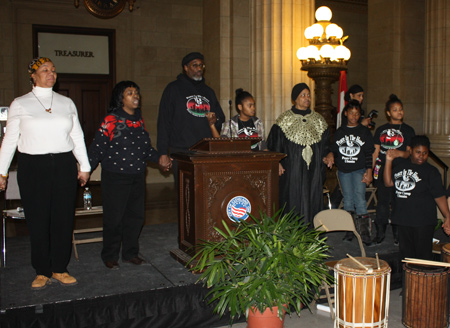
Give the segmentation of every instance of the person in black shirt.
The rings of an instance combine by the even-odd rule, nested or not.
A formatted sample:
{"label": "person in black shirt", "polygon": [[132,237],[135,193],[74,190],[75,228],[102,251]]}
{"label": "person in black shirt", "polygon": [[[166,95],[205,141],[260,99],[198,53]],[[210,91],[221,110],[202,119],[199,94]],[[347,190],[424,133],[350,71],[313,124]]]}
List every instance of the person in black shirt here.
{"label": "person in black shirt", "polygon": [[191,146],[192,146],[203,138],[209,138],[213,137],[210,125],[213,124],[219,133],[225,118],[221,107],[214,91],[205,83],[204,72],[205,68],[204,57],[201,53],[193,52],[186,55],[182,60],[181,65],[184,73],[178,75],[176,80],[168,84],[164,91],[160,102],[157,126],[157,147],[160,154],[159,165],[163,171],[168,171],[173,165],[173,172],[176,185],[178,173],[176,160],[172,163],[169,154],[176,152],[187,152]]}
{"label": "person in black shirt", "polygon": [[101,255],[103,261],[109,269],[119,269],[118,261],[120,251],[122,247],[122,261],[138,265],[145,261],[139,257],[139,245],[138,240],[145,218],[145,183],[146,161],[158,162],[159,156],[156,150],[152,147],[150,137],[145,127],[140,108],[140,90],[137,84],[131,81],[121,81],[113,88],[109,111],[102,122],[88,153],[92,171],[101,161],[102,165],[101,180],[103,207],[103,247]]}
{"label": "person in black shirt", "polygon": [[[368,246],[372,245],[369,228],[370,222],[370,218],[367,211],[367,205],[365,197],[366,190],[366,186],[370,184],[372,180],[372,156],[374,149],[373,138],[368,128],[358,123],[361,115],[361,110],[360,103],[356,100],[351,100],[345,107],[344,112],[347,119],[347,125],[339,127],[334,136],[334,141],[331,145],[331,151],[327,156],[325,160],[327,165],[331,168],[334,162],[338,169],[338,175],[344,196],[344,209],[354,215],[356,211],[355,223],[358,232],[361,236],[364,243]],[[351,232],[344,237],[344,240],[351,240],[353,236]]]}
{"label": "person in black shirt", "polygon": [[[377,188],[378,203],[377,204],[375,224],[376,228],[376,236],[374,240],[378,245],[384,240],[386,228],[389,221],[394,194],[394,188],[385,186],[383,179],[384,166],[386,153],[389,150],[394,150],[395,157],[399,157],[408,158],[410,154],[410,146],[411,138],[415,136],[415,132],[413,128],[403,122],[404,113],[402,101],[396,95],[392,94],[386,104],[385,110],[390,122],[381,126],[376,131],[374,137],[375,151],[373,155],[373,169],[375,184]],[[396,226],[392,225],[394,237],[394,244],[398,245],[398,236]]]}
{"label": "person in black shirt", "polygon": [[384,174],[384,184],[388,187],[395,187],[395,205],[392,217],[392,222],[397,225],[398,229],[400,254],[402,258],[415,258],[432,260],[432,240],[437,220],[436,203],[444,217],[443,229],[446,233],[450,234],[450,215],[441,176],[437,168],[427,163],[430,145],[429,139],[425,136],[416,136],[411,139],[410,149],[410,157],[406,159],[402,158],[393,163],[394,159],[401,154],[393,150],[387,150]]}

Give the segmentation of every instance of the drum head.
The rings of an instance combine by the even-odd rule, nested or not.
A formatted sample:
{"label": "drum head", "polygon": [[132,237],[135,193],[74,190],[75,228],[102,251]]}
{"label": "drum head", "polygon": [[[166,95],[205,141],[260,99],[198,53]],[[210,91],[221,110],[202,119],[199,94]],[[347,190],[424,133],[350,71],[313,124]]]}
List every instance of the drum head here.
{"label": "drum head", "polygon": [[404,269],[406,272],[410,272],[412,273],[430,275],[435,274],[439,274],[439,275],[444,272],[449,271],[449,267],[441,267],[433,266],[421,265],[417,264],[405,263],[404,265]]}
{"label": "drum head", "polygon": [[391,270],[387,262],[383,260],[379,260],[380,266],[378,270],[378,264],[376,258],[362,257],[356,257],[355,259],[370,270],[367,270],[363,268],[351,258],[346,258],[339,261],[335,266],[335,270],[344,272],[348,273],[361,274],[366,274],[370,272],[375,273],[379,273]]}

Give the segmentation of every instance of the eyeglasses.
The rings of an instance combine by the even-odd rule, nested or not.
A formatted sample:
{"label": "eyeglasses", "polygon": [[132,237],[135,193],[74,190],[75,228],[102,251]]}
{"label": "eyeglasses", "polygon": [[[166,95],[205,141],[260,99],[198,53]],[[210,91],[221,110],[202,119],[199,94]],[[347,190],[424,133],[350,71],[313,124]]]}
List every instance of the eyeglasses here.
{"label": "eyeglasses", "polygon": [[194,63],[196,64],[192,64],[191,67],[193,67],[195,69],[201,68],[202,70],[205,69],[205,64],[200,64]]}

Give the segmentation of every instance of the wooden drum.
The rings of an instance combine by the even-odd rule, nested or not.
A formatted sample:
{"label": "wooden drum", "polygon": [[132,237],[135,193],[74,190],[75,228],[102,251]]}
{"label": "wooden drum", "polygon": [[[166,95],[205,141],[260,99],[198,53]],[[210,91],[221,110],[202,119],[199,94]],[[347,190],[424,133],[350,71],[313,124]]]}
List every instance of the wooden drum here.
{"label": "wooden drum", "polygon": [[433,267],[407,264],[403,266],[404,271],[403,288],[402,322],[406,327],[415,328],[444,328],[448,327],[448,284],[449,268]]}
{"label": "wooden drum", "polygon": [[445,262],[450,263],[450,243],[446,243],[448,244],[443,245],[441,250],[442,256],[442,261]]}
{"label": "wooden drum", "polygon": [[335,282],[336,313],[334,327],[340,327],[345,328],[350,327],[354,328],[363,327],[387,327],[390,290],[391,269],[386,261],[380,260],[380,267],[378,269],[377,260],[373,258],[360,257],[355,258],[370,270],[367,270],[358,265],[353,259],[348,258],[340,260],[335,266],[334,270]]}

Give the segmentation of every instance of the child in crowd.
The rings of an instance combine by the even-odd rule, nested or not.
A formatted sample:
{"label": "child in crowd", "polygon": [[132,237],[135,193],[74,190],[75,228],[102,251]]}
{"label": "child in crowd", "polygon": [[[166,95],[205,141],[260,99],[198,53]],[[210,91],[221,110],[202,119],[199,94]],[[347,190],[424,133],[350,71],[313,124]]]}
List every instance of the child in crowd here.
{"label": "child in crowd", "polygon": [[[376,236],[374,240],[378,245],[384,240],[386,228],[389,221],[391,209],[391,205],[394,195],[394,188],[385,186],[383,179],[384,165],[387,150],[395,150],[395,157],[399,157],[408,158],[410,153],[409,147],[411,139],[415,134],[414,129],[403,122],[404,114],[402,101],[395,95],[391,94],[385,106],[385,112],[389,119],[389,123],[384,124],[377,129],[374,136],[375,151],[373,155],[373,171],[375,183],[377,190],[378,203],[377,203],[375,224],[376,228]],[[392,226],[394,237],[394,244],[398,246],[398,234],[395,225]]]}
{"label": "child in crowd", "polygon": [[263,150],[267,149],[264,135],[264,127],[262,121],[255,116],[256,112],[255,101],[253,97],[249,92],[245,91],[241,88],[240,88],[235,91],[235,103],[236,109],[239,114],[233,117],[222,125],[221,134],[222,137],[236,137],[243,138],[247,137],[256,138],[262,138],[262,141],[252,146],[252,149],[257,150]]}
{"label": "child in crowd", "polygon": [[425,136],[414,136],[410,144],[410,158],[402,158],[392,161],[401,154],[392,150],[387,151],[383,178],[386,187],[395,187],[395,205],[391,221],[398,226],[398,232],[400,253],[402,258],[415,258],[432,260],[432,240],[437,220],[436,203],[445,218],[443,226],[445,233],[450,234],[450,215],[441,176],[438,170],[427,162],[430,145],[429,139]]}
{"label": "child in crowd", "polygon": [[[367,205],[365,197],[366,190],[366,186],[370,184],[372,180],[372,155],[374,151],[373,137],[368,128],[359,123],[361,112],[360,102],[356,100],[350,100],[344,108],[344,114],[347,119],[347,125],[341,127],[335,132],[334,141],[331,145],[331,151],[325,159],[325,162],[330,168],[334,162],[337,167],[339,180],[341,185],[344,198],[344,209],[354,215],[356,210],[355,223],[358,232],[361,236],[364,244],[368,246],[372,245],[369,228],[370,222],[370,217],[367,211]],[[353,233],[349,231],[343,239],[351,241],[353,237]]]}

